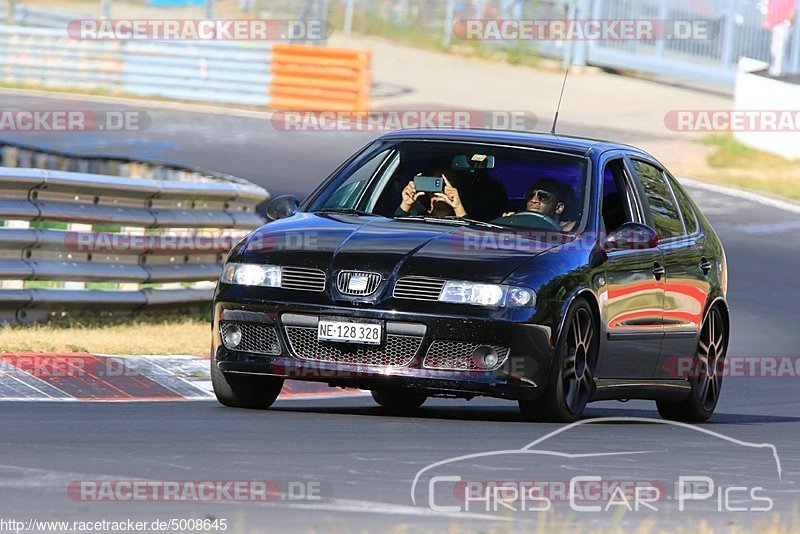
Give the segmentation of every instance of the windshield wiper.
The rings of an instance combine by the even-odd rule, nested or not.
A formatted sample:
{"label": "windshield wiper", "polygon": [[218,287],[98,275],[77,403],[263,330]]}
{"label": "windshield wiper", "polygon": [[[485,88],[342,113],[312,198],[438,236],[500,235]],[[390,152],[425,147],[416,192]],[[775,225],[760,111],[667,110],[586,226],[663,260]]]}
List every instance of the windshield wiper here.
{"label": "windshield wiper", "polygon": [[408,215],[395,217],[396,220],[421,220],[433,222],[440,222],[453,223],[465,226],[474,225],[491,228],[502,229],[506,227],[486,222],[462,217],[452,216],[435,216],[424,214],[417,215]]}
{"label": "windshield wiper", "polygon": [[347,214],[363,216],[369,216],[384,217],[378,214],[372,213],[362,210],[351,208],[323,208],[321,209],[314,210],[310,213],[324,213],[343,214]]}
{"label": "windshield wiper", "polygon": [[501,229],[506,227],[503,226],[478,220],[468,218],[453,216],[446,216],[442,218],[450,220],[455,219],[466,222],[470,224],[485,227]]}

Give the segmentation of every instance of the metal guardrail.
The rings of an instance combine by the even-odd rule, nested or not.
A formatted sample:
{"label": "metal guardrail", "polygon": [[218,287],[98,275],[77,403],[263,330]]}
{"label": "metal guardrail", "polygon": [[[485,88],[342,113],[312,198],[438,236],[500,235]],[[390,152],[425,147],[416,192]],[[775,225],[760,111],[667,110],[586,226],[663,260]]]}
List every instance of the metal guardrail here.
{"label": "metal guardrail", "polygon": [[271,43],[244,43],[232,41],[182,41],[160,42],[128,41],[84,41],[71,38],[64,27],[60,29],[13,26],[0,26],[0,64],[3,82],[66,89],[99,90],[151,97],[245,105],[268,106],[269,98]]}
{"label": "metal guardrail", "polygon": [[369,53],[365,51],[281,43],[226,41],[84,41],[71,38],[64,29],[0,26],[0,80],[7,83],[63,89],[96,90],[148,97],[301,110],[363,110],[368,108],[370,86]]}
{"label": "metal guardrail", "polygon": [[[60,13],[45,9],[33,8],[17,2],[13,5],[14,10],[13,19],[13,24],[17,25],[26,26],[65,28],[70,21],[80,17],[73,14]],[[0,2],[0,22],[7,24],[8,14],[8,6],[7,2]]]}
{"label": "metal guardrail", "polygon": [[[25,322],[44,319],[55,313],[79,311],[98,312],[129,312],[154,308],[193,308],[209,305],[214,282],[220,274],[225,253],[249,230],[264,223],[255,206],[269,198],[267,191],[243,180],[234,181],[174,168],[159,174],[169,179],[111,176],[43,169],[0,167],[0,260],[0,322]],[[4,149],[4,159],[25,160],[52,163],[63,161],[63,155],[42,159],[35,153],[20,157],[26,149],[11,147],[16,152],[11,159]],[[153,174],[160,167],[116,162],[120,169],[137,174]]]}

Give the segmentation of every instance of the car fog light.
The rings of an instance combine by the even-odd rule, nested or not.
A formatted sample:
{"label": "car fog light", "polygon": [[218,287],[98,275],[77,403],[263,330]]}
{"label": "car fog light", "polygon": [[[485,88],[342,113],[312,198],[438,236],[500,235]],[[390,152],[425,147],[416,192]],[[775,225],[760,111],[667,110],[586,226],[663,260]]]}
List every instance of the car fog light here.
{"label": "car fog light", "polygon": [[224,331],[223,338],[225,346],[230,349],[236,348],[240,344],[242,337],[242,332],[239,326],[235,325],[229,325]]}
{"label": "car fog light", "polygon": [[499,359],[497,353],[492,347],[486,346],[480,346],[474,350],[471,357],[476,366],[486,369],[492,368],[497,364]]}

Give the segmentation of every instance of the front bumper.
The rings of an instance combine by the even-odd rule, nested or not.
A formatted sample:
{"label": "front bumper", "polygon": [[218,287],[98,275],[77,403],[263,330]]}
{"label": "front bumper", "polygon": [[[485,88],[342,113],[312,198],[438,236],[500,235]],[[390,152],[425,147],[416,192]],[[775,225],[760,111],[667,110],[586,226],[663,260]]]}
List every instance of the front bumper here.
{"label": "front bumper", "polygon": [[[224,372],[269,375],[290,379],[323,382],[332,386],[371,389],[403,387],[427,390],[428,394],[460,397],[487,396],[514,399],[534,399],[542,394],[553,356],[551,327],[532,324],[427,314],[423,315],[393,311],[309,305],[245,304],[221,301],[214,304],[213,339],[213,364]],[[292,345],[287,329],[302,318],[312,324],[320,316],[350,320],[381,321],[386,332],[417,333],[422,339],[402,362],[396,365],[378,365],[361,361],[332,361],[316,354],[300,353],[296,341]],[[435,340],[455,340],[466,343],[506,346],[509,350],[507,357],[496,369],[436,369],[425,366],[425,357]],[[277,337],[274,354],[229,349],[223,344],[220,333],[220,322],[256,323],[274,330]],[[388,345],[385,338],[376,351]]]}

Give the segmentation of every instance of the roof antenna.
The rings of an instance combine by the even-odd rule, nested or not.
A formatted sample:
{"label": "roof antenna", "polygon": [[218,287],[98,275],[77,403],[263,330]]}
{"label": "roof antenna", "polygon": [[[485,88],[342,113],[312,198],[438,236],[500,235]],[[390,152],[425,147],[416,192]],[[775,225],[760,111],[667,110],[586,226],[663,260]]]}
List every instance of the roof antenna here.
{"label": "roof antenna", "polygon": [[563,80],[557,108],[555,114],[553,124],[551,129],[550,134],[555,135],[557,123],[559,116],[560,107],[562,102],[564,91],[567,79],[569,73],[570,65],[568,64],[566,68],[565,73]]}

